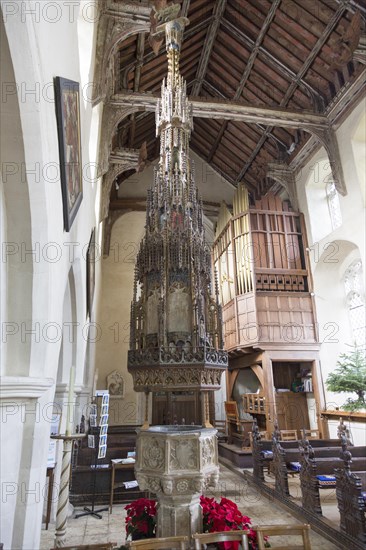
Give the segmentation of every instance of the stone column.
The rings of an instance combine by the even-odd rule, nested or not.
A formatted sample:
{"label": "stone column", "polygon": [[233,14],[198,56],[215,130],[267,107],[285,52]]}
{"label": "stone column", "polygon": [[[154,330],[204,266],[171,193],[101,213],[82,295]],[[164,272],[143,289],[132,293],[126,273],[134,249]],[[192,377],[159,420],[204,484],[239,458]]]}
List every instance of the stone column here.
{"label": "stone column", "polygon": [[[183,495],[178,494],[172,495],[166,494],[162,492],[159,496],[159,502],[157,514],[157,537],[163,537],[168,536],[164,533],[170,533],[169,536],[191,536],[193,534],[202,531],[202,517],[200,503],[200,493]],[[181,483],[182,490],[186,489],[187,482],[183,479]]]}

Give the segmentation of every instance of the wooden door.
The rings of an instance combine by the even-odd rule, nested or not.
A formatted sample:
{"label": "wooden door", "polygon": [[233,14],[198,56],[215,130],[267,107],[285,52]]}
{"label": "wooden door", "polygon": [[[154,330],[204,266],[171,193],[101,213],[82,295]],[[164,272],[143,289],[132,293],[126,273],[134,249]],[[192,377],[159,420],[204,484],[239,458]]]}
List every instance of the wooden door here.
{"label": "wooden door", "polygon": [[295,429],[300,431],[303,428],[308,429],[310,428],[309,417],[307,402],[305,393],[285,392],[276,393],[276,400],[277,418],[280,430],[283,429]]}

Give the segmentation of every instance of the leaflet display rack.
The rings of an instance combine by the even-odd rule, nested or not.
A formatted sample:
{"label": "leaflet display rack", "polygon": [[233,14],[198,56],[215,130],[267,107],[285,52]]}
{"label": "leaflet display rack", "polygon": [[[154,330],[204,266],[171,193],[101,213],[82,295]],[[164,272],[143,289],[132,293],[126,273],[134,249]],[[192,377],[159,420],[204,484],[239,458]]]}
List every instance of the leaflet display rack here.
{"label": "leaflet display rack", "polygon": [[109,408],[109,395],[107,392],[102,395],[95,395],[94,402],[91,406],[91,413],[89,417],[89,422],[90,428],[88,436],[88,447],[94,449],[93,462],[90,467],[93,471],[92,492],[91,507],[84,506],[84,512],[76,515],[75,518],[79,518],[87,515],[91,515],[100,519],[102,519],[101,512],[106,511],[110,508],[106,507],[97,510],[95,509],[96,483],[97,469],[104,465],[98,463],[98,461],[106,457],[107,447],[107,443]]}

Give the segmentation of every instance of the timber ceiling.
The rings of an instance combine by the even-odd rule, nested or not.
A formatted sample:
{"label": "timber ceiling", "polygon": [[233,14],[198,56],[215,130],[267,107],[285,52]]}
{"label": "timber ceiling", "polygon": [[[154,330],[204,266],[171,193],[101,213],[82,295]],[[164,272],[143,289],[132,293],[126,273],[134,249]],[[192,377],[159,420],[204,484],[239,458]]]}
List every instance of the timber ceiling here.
{"label": "timber ceiling", "polygon": [[[366,10],[364,0],[218,0],[214,2],[203,0],[183,0],[182,7],[190,22],[185,31],[180,66],[191,97],[229,99],[242,101],[252,106],[280,107],[298,111],[304,110],[317,113],[324,113],[341,88],[354,80],[362,70],[363,66],[355,61],[341,59],[345,44],[350,44],[364,24]],[[267,163],[279,160],[288,163],[309,137],[307,132],[290,128],[282,128],[242,122],[195,118],[190,148],[235,186],[243,180],[253,192],[258,189],[265,175]],[[162,80],[168,70],[164,43],[156,57],[152,51],[146,34],[133,35],[122,43],[119,52],[119,71],[116,92],[123,90],[159,92]],[[153,113],[133,114],[121,123],[113,140],[113,147],[139,148],[146,140],[149,161],[158,157],[159,147],[155,133],[155,119]],[[361,18],[355,27],[355,11],[359,12]],[[123,173],[121,180],[125,179],[130,173]]]}

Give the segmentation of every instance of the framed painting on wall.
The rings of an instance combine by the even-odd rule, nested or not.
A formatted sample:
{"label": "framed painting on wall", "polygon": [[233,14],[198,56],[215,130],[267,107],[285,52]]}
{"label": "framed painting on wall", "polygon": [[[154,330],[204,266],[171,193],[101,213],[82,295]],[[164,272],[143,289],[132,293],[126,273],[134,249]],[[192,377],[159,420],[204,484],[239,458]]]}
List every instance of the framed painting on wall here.
{"label": "framed painting on wall", "polygon": [[58,133],[60,164],[60,175],[62,192],[63,204],[64,225],[65,231],[70,231],[71,227],[81,203],[83,195],[82,180],[81,144],[80,123],[80,104],[79,83],[60,77],[54,78],[55,90],[55,98]]}
{"label": "framed painting on wall", "polygon": [[93,229],[89,243],[86,260],[87,264],[87,316],[91,317],[94,296],[95,284],[95,268],[96,254],[95,233],[95,229]]}

